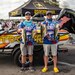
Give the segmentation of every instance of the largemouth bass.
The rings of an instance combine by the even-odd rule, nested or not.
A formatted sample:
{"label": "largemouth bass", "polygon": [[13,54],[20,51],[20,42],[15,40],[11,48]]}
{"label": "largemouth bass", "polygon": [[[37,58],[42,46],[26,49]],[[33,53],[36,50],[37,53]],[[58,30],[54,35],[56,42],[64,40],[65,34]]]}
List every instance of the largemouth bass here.
{"label": "largemouth bass", "polygon": [[25,29],[22,29],[22,40],[25,45],[26,45],[26,34]]}

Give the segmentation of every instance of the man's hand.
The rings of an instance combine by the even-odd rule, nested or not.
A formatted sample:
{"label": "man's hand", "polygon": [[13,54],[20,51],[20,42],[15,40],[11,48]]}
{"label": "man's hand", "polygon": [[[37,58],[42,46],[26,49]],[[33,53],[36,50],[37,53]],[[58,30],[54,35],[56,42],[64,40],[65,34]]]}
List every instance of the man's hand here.
{"label": "man's hand", "polygon": [[17,30],[18,34],[19,33],[23,31],[20,29]]}
{"label": "man's hand", "polygon": [[24,29],[26,28],[21,28],[16,31],[19,33],[21,33],[23,29]]}

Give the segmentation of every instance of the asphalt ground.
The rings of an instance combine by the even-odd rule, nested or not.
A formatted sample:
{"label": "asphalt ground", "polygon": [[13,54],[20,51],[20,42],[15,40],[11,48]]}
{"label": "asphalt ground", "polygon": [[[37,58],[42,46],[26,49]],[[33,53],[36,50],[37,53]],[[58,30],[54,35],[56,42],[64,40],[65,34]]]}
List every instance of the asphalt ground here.
{"label": "asphalt ground", "polygon": [[15,65],[11,56],[0,55],[0,75],[75,75],[75,50],[70,50],[66,53],[62,52],[64,53],[58,53],[58,67],[60,70],[60,72],[56,74],[56,73],[53,72],[53,65],[49,65],[49,71],[46,73],[42,73],[41,70],[43,67],[44,66],[38,66],[34,67],[36,68],[36,71],[32,73],[28,70],[29,71],[21,72],[20,71],[20,67],[19,67]]}

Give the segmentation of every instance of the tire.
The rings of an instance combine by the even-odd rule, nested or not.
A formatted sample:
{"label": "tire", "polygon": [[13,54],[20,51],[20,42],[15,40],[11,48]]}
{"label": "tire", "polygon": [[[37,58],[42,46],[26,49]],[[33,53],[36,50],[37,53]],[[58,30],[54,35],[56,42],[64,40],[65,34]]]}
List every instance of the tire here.
{"label": "tire", "polygon": [[38,45],[34,47],[33,60],[34,67],[35,66],[42,66],[44,64],[43,59],[43,54],[44,54],[43,50],[43,46]]}
{"label": "tire", "polygon": [[[40,66],[44,65],[43,54],[44,56],[43,46],[38,46],[40,45],[34,47],[33,56],[33,65],[36,66]],[[19,51],[18,49],[14,55],[14,62],[17,66],[21,67],[22,66],[21,61],[21,53],[20,48]],[[49,63],[48,61],[49,65],[52,64],[52,56],[50,56],[51,54],[49,56]],[[29,62],[30,61],[27,61],[27,66]]]}
{"label": "tire", "polygon": [[14,58],[14,62],[17,66],[21,67],[22,66],[21,61],[21,51],[19,50],[15,53]]}
{"label": "tire", "polygon": [[[40,66],[44,65],[43,55],[44,56],[43,46],[37,45],[39,46],[35,46],[34,49],[35,49],[34,52],[33,57],[34,55],[33,60],[33,64],[36,66]],[[48,57],[49,57],[48,61],[49,59],[48,64],[51,65],[53,64],[53,59],[52,58],[51,51]],[[38,62],[37,63],[37,61],[38,61]]]}
{"label": "tire", "polygon": [[[43,51],[43,47],[38,45],[39,46],[35,46],[33,52],[33,65],[35,66],[39,65],[43,65],[44,61],[43,63],[43,56],[44,52]],[[19,50],[18,49],[14,55],[14,62],[17,66],[21,67],[22,66],[21,61],[21,51]],[[29,62],[28,60],[27,63]],[[40,59],[39,60],[39,58],[40,58]],[[37,63],[37,61],[38,61],[38,62]]]}
{"label": "tire", "polygon": [[53,63],[53,56],[52,56],[50,51],[48,58],[48,65],[52,65]]}

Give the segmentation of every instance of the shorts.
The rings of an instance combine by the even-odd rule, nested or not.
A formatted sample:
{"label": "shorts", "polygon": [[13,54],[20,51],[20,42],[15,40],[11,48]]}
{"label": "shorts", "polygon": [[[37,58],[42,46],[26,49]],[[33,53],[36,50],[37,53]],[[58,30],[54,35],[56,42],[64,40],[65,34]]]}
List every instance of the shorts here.
{"label": "shorts", "polygon": [[29,55],[33,55],[33,45],[29,45],[25,46],[25,45],[21,43],[20,46],[21,51],[21,55],[23,55],[24,56],[28,54]]}
{"label": "shorts", "polygon": [[49,55],[51,49],[51,52],[52,56],[56,56],[57,54],[57,44],[43,44],[44,51],[44,55],[47,56]]}

